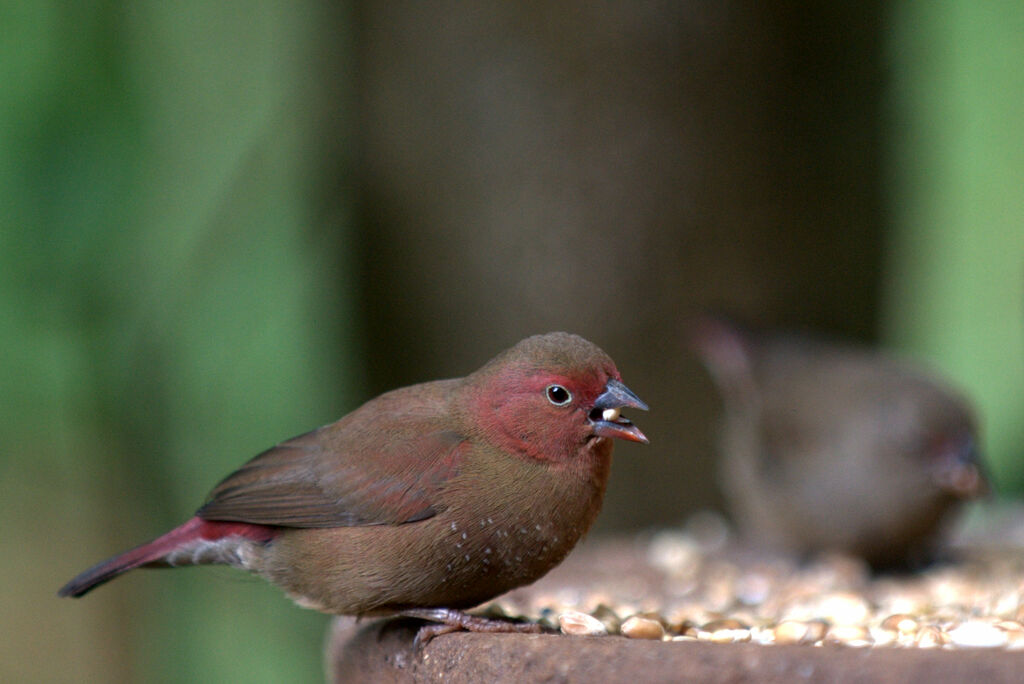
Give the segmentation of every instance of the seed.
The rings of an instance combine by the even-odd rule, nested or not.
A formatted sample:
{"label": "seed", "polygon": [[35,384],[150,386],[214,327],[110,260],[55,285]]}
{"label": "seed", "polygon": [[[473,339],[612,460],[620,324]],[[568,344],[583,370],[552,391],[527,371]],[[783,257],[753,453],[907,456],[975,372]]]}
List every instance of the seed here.
{"label": "seed", "polygon": [[937,627],[933,625],[927,625],[919,630],[914,642],[916,647],[928,649],[940,647],[944,645],[948,642],[948,636]]}
{"label": "seed", "polygon": [[749,628],[738,620],[725,618],[706,623],[698,632],[699,639],[716,643],[732,643],[750,641],[751,637],[751,632]]}
{"label": "seed", "polygon": [[862,626],[858,625],[835,625],[828,632],[825,638],[825,643],[855,647],[861,647],[873,645],[873,640],[868,630]]}
{"label": "seed", "polygon": [[644,639],[662,639],[665,633],[662,624],[657,620],[645,617],[632,616],[623,623],[621,627],[621,633],[629,638]]}
{"label": "seed", "polygon": [[[698,626],[715,619],[723,617],[719,614],[710,612],[704,606],[691,604],[682,604],[677,606],[667,614],[665,621],[668,628],[672,631],[682,633],[689,628]],[[618,613],[621,614],[636,614],[635,613]]]}
{"label": "seed", "polygon": [[883,620],[880,625],[883,630],[902,633],[914,633],[918,628],[918,622],[914,617],[908,614],[897,614],[890,615]]}
{"label": "seed", "polygon": [[558,621],[560,629],[565,634],[581,636],[602,636],[607,634],[608,632],[604,624],[596,618],[588,614],[573,610],[567,610],[558,615]]}
{"label": "seed", "polygon": [[890,646],[898,643],[899,636],[897,632],[880,628],[870,628],[869,630],[875,646]]}
{"label": "seed", "polygon": [[720,618],[709,621],[703,625],[702,629],[706,631],[714,631],[722,629],[745,629],[749,627],[736,619],[730,618]]}
{"label": "seed", "polygon": [[1024,649],[1024,625],[1016,621],[1002,621],[997,625],[1007,633],[1007,649],[1012,650],[1020,650]]}
{"label": "seed", "polygon": [[776,625],[774,632],[774,639],[777,644],[809,644],[817,642],[824,637],[827,627],[825,623],[818,621],[785,620]]}
{"label": "seed", "polygon": [[774,639],[777,644],[794,644],[801,643],[808,631],[806,623],[794,620],[785,620],[777,625],[774,630]]}
{"label": "seed", "polygon": [[607,604],[601,603],[591,612],[591,615],[602,623],[609,634],[614,634],[619,633],[621,626],[621,621],[613,609],[610,608]]}
{"label": "seed", "polygon": [[755,643],[763,645],[770,645],[776,642],[773,629],[769,627],[756,627],[756,626],[750,629],[750,640]]}
{"label": "seed", "polygon": [[747,642],[751,640],[751,634],[750,630],[744,629],[738,629],[736,630],[719,630],[710,634],[706,640],[715,643],[736,643]]}
{"label": "seed", "polygon": [[992,648],[1005,646],[1009,640],[1008,634],[991,623],[979,620],[969,620],[948,631],[948,635],[951,643],[957,646],[965,648]]}
{"label": "seed", "polygon": [[689,637],[696,638],[699,632],[699,628],[694,625],[687,625],[677,631],[681,634],[680,635]]}
{"label": "seed", "polygon": [[847,592],[842,592],[826,595],[819,605],[821,616],[834,624],[841,625],[850,625],[862,623],[870,616],[871,610],[870,606],[866,600],[855,594]]}

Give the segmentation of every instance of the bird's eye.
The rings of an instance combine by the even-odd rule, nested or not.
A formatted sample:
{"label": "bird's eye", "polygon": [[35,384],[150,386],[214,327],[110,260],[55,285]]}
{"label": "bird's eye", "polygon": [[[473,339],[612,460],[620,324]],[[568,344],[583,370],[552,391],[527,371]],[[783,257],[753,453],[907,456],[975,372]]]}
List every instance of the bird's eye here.
{"label": "bird's eye", "polygon": [[546,396],[550,403],[556,406],[564,406],[572,401],[572,394],[564,387],[557,384],[552,384],[547,387],[545,391]]}

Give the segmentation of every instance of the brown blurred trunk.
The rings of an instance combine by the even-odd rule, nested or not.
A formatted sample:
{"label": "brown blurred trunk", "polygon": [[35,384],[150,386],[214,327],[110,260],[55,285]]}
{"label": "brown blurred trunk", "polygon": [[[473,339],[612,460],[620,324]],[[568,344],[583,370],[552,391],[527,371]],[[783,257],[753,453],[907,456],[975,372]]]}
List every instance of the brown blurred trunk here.
{"label": "brown blurred trunk", "polygon": [[418,380],[463,373],[527,334],[563,328],[590,338],[614,356],[630,386],[653,407],[650,414],[637,417],[652,442],[650,449],[620,448],[601,526],[621,529],[677,519],[689,510],[717,502],[711,483],[714,392],[685,347],[685,314],[700,308],[721,306],[757,322],[808,325],[862,338],[873,334],[880,224],[879,152],[880,6],[782,3],[428,3],[393,1],[357,3],[357,101],[361,151],[358,162],[363,302],[369,336],[371,384],[376,391]]}

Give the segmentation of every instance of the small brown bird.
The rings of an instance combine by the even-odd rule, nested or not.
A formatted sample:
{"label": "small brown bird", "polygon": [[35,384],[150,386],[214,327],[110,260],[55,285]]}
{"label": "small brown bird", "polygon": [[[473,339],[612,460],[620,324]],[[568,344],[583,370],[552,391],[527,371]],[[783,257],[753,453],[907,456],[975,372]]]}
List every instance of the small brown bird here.
{"label": "small brown bird", "polygon": [[78,596],[133,568],[222,563],[254,572],[280,587],[300,605],[329,613],[362,616],[402,614],[438,622],[428,636],[454,629],[481,631],[535,631],[538,627],[482,618],[460,612],[516,587],[533,582],[560,563],[588,529],[600,510],[610,468],[613,437],[646,443],[646,436],[619,412],[624,408],[648,409],[623,383],[614,362],[595,345],[573,334],[554,333],[527,338],[464,378],[418,384],[380,395],[338,421],[264,451],[221,482],[192,519],[167,534],[83,572],[59,591],[59,596]]}
{"label": "small brown bird", "polygon": [[871,351],[790,336],[757,335],[719,319],[703,318],[695,326],[694,345],[723,395],[725,412],[721,441],[720,481],[741,535],[763,546],[794,552],[837,550],[861,556],[878,569],[926,561],[941,523],[957,502],[980,493],[986,488],[977,455],[975,421],[967,401],[949,388],[908,364]]}

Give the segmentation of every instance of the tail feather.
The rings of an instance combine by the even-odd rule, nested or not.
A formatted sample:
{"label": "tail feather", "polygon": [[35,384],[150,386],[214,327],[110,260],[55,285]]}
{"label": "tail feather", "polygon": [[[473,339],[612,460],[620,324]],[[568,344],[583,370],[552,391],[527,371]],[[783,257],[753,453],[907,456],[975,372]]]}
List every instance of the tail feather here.
{"label": "tail feather", "polygon": [[234,536],[258,542],[267,542],[275,535],[275,528],[244,523],[208,521],[194,517],[184,524],[149,542],[100,563],[84,571],[70,581],[57,592],[60,597],[80,597],[96,587],[128,571],[142,566],[167,564],[165,559],[170,555],[194,545]]}

